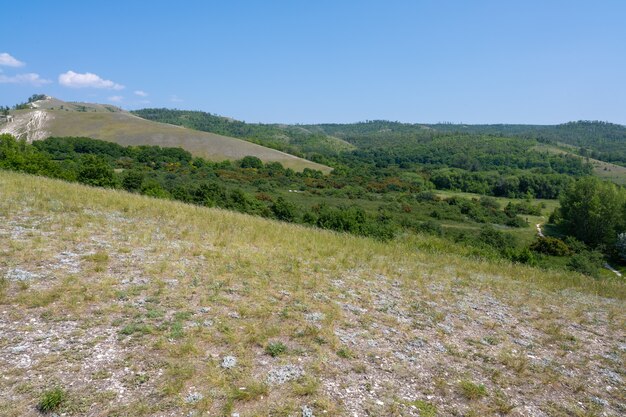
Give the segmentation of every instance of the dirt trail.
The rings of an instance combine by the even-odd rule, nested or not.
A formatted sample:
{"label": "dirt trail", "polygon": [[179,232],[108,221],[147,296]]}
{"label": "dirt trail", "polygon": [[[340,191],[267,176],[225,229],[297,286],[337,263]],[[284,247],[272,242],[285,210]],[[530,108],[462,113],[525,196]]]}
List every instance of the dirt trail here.
{"label": "dirt trail", "polygon": [[536,225],[537,232],[539,237],[544,238],[545,236],[542,231],[541,226],[541,224],[539,223],[537,224]]}
{"label": "dirt trail", "polygon": [[607,262],[606,264],[605,262],[604,267],[615,274],[619,277],[621,277],[623,276],[622,273],[615,269],[610,265]]}

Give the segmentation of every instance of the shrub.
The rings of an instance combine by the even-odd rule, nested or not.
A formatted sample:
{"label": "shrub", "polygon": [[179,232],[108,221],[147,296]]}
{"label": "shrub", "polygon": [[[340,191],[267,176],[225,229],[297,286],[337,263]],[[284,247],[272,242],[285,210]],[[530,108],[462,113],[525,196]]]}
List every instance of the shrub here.
{"label": "shrub", "polygon": [[279,220],[290,222],[292,222],[296,219],[297,215],[297,207],[293,204],[287,201],[282,197],[278,197],[274,203],[272,204],[271,209],[275,217]]}
{"label": "shrub", "polygon": [[162,198],[166,199],[170,197],[169,193],[155,180],[149,180],[143,184],[141,189],[141,193],[148,196],[158,198]]}
{"label": "shrub", "polygon": [[143,182],[144,178],[144,174],[139,171],[132,170],[127,172],[122,181],[122,186],[125,190],[130,191],[137,191],[141,189]]}
{"label": "shrub", "polygon": [[508,233],[498,231],[493,227],[488,225],[481,228],[481,230],[478,236],[479,241],[483,244],[498,249],[503,252],[515,248],[515,237]]}
{"label": "shrub", "polygon": [[561,222],[562,220],[562,216],[560,208],[556,208],[550,215],[548,221],[551,224],[557,224]]}
{"label": "shrub", "polygon": [[481,206],[482,206],[489,209],[495,210],[499,210],[500,208],[500,204],[496,198],[488,196],[481,196],[479,200]]}
{"label": "shrub", "polygon": [[601,253],[597,251],[583,251],[575,254],[571,257],[567,265],[571,269],[589,276],[598,277],[603,264],[603,257]]}
{"label": "shrub", "polygon": [[504,224],[510,227],[514,227],[519,228],[528,226],[528,222],[518,216],[516,216],[509,218]]}
{"label": "shrub", "polygon": [[571,255],[572,251],[565,242],[557,238],[549,237],[540,237],[537,241],[533,242],[530,247],[530,249],[536,252],[554,256],[566,256]]}
{"label": "shrub", "polygon": [[419,193],[414,197],[419,201],[438,201],[439,199],[438,195],[433,191],[423,191]]}
{"label": "shrub", "polygon": [[569,247],[572,253],[578,253],[589,250],[588,249],[588,247],[582,242],[576,239],[575,237],[571,236],[566,236],[564,240],[565,244]]}
{"label": "shrub", "polygon": [[529,265],[534,266],[538,264],[537,260],[534,254],[527,247],[517,252],[513,252],[511,256],[511,261]]}
{"label": "shrub", "polygon": [[437,222],[432,220],[429,220],[422,223],[417,227],[417,231],[423,233],[436,236],[443,236],[443,229],[441,225]]}
{"label": "shrub", "polygon": [[529,201],[525,201],[521,202],[516,202],[518,203],[509,202],[505,208],[504,211],[508,216],[512,217],[519,214],[532,215],[538,216],[541,215],[541,206],[539,205],[533,206]]}

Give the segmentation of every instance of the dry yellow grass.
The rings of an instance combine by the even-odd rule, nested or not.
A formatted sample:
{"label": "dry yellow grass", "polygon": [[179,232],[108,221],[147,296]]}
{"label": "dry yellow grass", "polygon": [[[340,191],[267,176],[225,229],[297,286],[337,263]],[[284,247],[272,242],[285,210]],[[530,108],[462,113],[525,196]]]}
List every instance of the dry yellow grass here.
{"label": "dry yellow grass", "polygon": [[[72,415],[187,415],[296,416],[311,410],[317,415],[418,416],[420,410],[436,410],[442,415],[460,414],[493,415],[501,409],[567,415],[601,408],[615,416],[623,396],[624,282],[616,280],[596,281],[577,274],[543,271],[519,265],[472,260],[430,248],[445,248],[443,242],[414,236],[388,243],[275,222],[244,215],[7,172],[0,172],[0,361],[0,416],[38,415],[35,406],[45,391],[60,385],[68,393],[60,411]],[[484,395],[468,396],[458,386],[484,386]],[[237,361],[232,368],[222,366],[230,355]],[[286,348],[274,356],[267,354],[278,344]]]}

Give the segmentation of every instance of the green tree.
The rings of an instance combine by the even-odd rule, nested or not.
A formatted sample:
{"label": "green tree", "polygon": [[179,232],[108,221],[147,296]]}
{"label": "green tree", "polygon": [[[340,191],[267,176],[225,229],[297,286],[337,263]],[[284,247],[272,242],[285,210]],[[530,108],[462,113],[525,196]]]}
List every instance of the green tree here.
{"label": "green tree", "polygon": [[585,251],[583,252],[574,254],[570,259],[567,264],[568,267],[573,270],[594,277],[598,277],[604,262],[602,254],[597,251]]}
{"label": "green tree", "polygon": [[241,168],[254,168],[259,169],[263,167],[263,163],[258,157],[250,156],[246,156],[241,160],[240,164]]}
{"label": "green tree", "polygon": [[534,242],[530,246],[530,250],[541,253],[554,256],[569,256],[572,252],[565,242],[557,238],[551,237],[547,237],[540,237]]}
{"label": "green tree", "polygon": [[122,181],[122,187],[128,191],[134,192],[140,190],[142,186],[144,179],[144,175],[142,172],[135,170],[131,170],[127,172]]}
{"label": "green tree", "polygon": [[142,186],[141,190],[141,194],[156,198],[161,198],[166,199],[170,198],[170,194],[157,182],[155,180],[151,180],[145,182]]}
{"label": "green tree", "polygon": [[78,181],[88,185],[106,187],[116,187],[116,181],[113,169],[108,164],[103,158],[93,155],[85,155],[81,161],[81,168],[78,174]]}
{"label": "green tree", "polygon": [[296,220],[297,214],[297,207],[293,204],[287,201],[282,197],[278,197],[274,203],[272,204],[271,209],[277,219],[284,221],[292,222]]}
{"label": "green tree", "polygon": [[601,245],[612,245],[615,241],[618,232],[624,229],[624,205],[626,205],[626,192],[614,184],[602,181],[593,177],[587,177],[577,181],[569,187],[561,197],[561,222],[567,233],[571,235],[593,247],[597,247]]}

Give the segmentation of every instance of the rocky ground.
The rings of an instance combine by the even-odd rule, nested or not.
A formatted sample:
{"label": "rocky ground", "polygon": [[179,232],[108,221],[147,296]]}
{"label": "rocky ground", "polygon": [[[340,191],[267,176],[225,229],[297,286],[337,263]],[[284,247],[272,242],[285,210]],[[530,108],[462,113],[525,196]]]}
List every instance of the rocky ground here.
{"label": "rocky ground", "polygon": [[63,191],[32,192],[6,191],[0,210],[0,416],[40,416],[38,405],[49,390],[60,387],[64,395],[56,415],[128,416],[326,416],[615,416],[626,415],[626,341],[624,301],[570,289],[553,290],[515,277],[516,269],[492,267],[424,254],[394,254],[366,241],[220,212],[165,203],[154,209],[153,199],[139,198],[127,207],[116,193],[113,203],[97,203],[107,192],[91,195],[92,201],[79,198],[86,188],[80,188],[73,199],[64,199]]}

